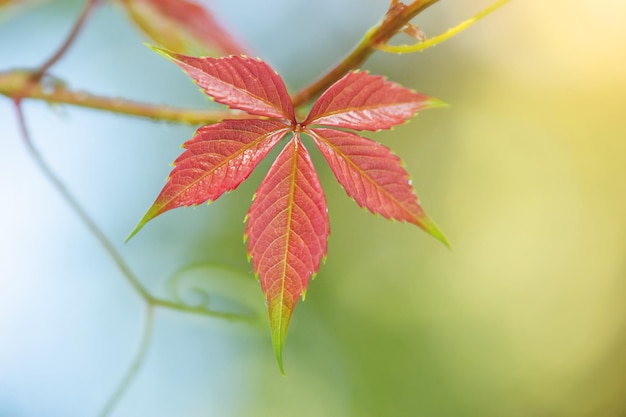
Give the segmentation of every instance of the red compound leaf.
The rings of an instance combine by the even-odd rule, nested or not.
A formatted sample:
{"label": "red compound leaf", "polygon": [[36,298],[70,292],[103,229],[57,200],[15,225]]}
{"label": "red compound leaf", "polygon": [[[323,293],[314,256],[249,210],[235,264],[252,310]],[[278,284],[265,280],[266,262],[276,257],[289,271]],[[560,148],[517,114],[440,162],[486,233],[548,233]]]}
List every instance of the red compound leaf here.
{"label": "red compound leaf", "polygon": [[316,272],[326,254],[329,225],[325,198],[309,154],[299,138],[300,131],[311,135],[343,188],[359,205],[387,218],[416,224],[446,244],[446,239],[424,212],[415,195],[399,158],[384,146],[350,132],[310,126],[317,125],[364,130],[386,129],[404,122],[418,110],[439,105],[439,101],[404,88],[381,77],[359,72],[350,73],[327,90],[314,105],[305,123],[297,123],[293,106],[282,79],[264,62],[241,56],[221,58],[196,58],[155,48],[160,53],[180,66],[204,91],[218,102],[252,114],[251,119],[231,120],[200,128],[194,137],[184,145],[186,150],[178,159],[165,187],[129,238],[151,219],[173,208],[199,204],[219,198],[223,193],[236,188],[287,133],[295,135],[278,156],[259,188],[248,214],[245,235],[248,242],[248,253],[268,304],[272,342],[281,372],[283,372],[282,353],[291,316],[299,298],[305,295],[309,281]]}

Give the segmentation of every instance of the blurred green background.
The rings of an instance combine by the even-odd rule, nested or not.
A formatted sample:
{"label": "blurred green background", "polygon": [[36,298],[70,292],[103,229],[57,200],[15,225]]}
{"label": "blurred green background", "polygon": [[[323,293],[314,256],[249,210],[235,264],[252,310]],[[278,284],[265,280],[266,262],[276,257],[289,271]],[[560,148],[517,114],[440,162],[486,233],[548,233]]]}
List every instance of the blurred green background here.
{"label": "blurred green background", "polygon": [[[326,190],[332,229],[328,259],[294,314],[285,352],[286,379],[277,370],[266,325],[258,328],[157,310],[151,347],[142,370],[112,416],[324,416],[507,417],[580,416],[617,417],[626,415],[626,255],[626,119],[623,113],[626,94],[626,4],[617,0],[563,2],[514,1],[459,36],[422,54],[401,56],[378,53],[365,66],[369,70],[450,103],[450,109],[426,111],[406,125],[369,136],[391,147],[404,161],[423,205],[453,243],[450,251],[414,227],[374,217],[347,199],[316,151],[314,158]],[[96,416],[128,366],[139,343],[144,307],[102,250],[32,164],[21,145],[8,99],[0,103],[0,416]],[[254,308],[264,309],[264,301],[246,260],[242,222],[254,191],[269,166],[266,162],[240,189],[208,207],[176,210],[155,220],[126,246],[121,242],[155,198],[181,145],[194,129],[72,108],[61,108],[28,101],[26,109],[36,144],[150,289],[166,297],[171,274],[185,265],[200,263],[191,273],[180,275],[180,289],[188,295],[190,286],[211,287],[226,274]],[[386,11],[386,0],[317,1],[272,0],[265,2],[213,0],[210,4],[217,15],[283,76],[295,91],[342,57]],[[73,87],[101,94],[183,106],[209,106],[205,97],[175,67],[143,46],[141,37],[115,6],[106,5],[96,12],[78,43],[53,71]],[[60,43],[81,7],[80,0],[58,0],[0,11],[0,70],[36,66]],[[416,20],[426,34],[436,35],[489,5],[489,1],[443,0]]]}

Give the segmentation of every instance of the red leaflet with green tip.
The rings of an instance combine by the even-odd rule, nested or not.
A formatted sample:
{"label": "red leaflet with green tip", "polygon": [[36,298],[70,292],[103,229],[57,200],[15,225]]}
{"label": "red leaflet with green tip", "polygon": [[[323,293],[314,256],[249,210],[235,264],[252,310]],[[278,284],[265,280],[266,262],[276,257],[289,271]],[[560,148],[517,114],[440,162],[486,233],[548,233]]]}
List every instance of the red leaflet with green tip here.
{"label": "red leaflet with green tip", "polygon": [[294,109],[282,79],[264,62],[246,57],[210,58],[190,57],[154,48],[160,53],[181,67],[208,94],[220,103],[267,119],[228,120],[199,129],[194,137],[184,145],[186,150],[175,162],[175,167],[160,195],[141,221],[131,236],[152,218],[173,208],[210,201],[237,187],[280,140],[290,131],[294,135],[277,158],[259,188],[248,214],[245,234],[248,244],[248,253],[267,300],[274,351],[282,373],[282,354],[289,322],[298,299],[305,294],[311,276],[315,274],[326,254],[329,223],[325,198],[309,154],[299,138],[302,133],[311,136],[344,189],[359,205],[385,217],[416,224],[446,244],[446,239],[420,206],[399,158],[384,146],[350,132],[326,128],[315,128],[310,125],[370,130],[386,129],[404,122],[418,110],[434,106],[441,102],[364,72],[352,72],[329,88],[314,105],[305,122],[296,121]]}
{"label": "red leaflet with green tip", "polygon": [[395,83],[388,81],[383,76],[374,76],[365,72],[355,71],[347,74],[322,94],[313,106],[309,115],[303,125],[315,124],[359,130],[366,130],[375,131],[383,129],[387,129],[405,122],[420,110],[445,105],[441,101],[402,87]]}
{"label": "red leaflet with green tip", "polygon": [[362,207],[366,208],[373,213],[382,215],[383,217],[416,224],[437,237],[442,236],[420,206],[411,186],[408,173],[402,167],[401,160],[383,145],[350,132],[320,128],[307,130],[313,139],[331,168],[335,176],[348,195],[353,198]]}
{"label": "red leaflet with green tip", "polygon": [[254,270],[259,276],[261,287],[267,299],[269,311],[273,346],[282,373],[282,351],[289,322],[298,299],[306,291],[310,278],[318,269],[321,261],[326,254],[329,229],[326,201],[319,181],[308,152],[296,135],[286,146],[276,160],[258,190],[248,215],[245,235],[248,241],[248,253],[252,261]]}
{"label": "red leaflet with green tip", "polygon": [[200,127],[194,137],[182,146],[187,150],[176,159],[167,183],[154,203],[131,234],[129,238],[139,231],[149,220],[171,209],[183,206],[197,205],[215,200],[223,194],[236,188],[247,178],[258,164],[288,131],[284,123],[270,120],[254,120],[226,120],[218,124]]}
{"label": "red leaflet with green tip", "polygon": [[286,88],[280,76],[264,62],[243,56],[233,56],[225,58],[213,59],[190,57],[154,48],[158,52],[178,65],[209,95],[217,102],[238,110],[242,110],[254,115],[294,120],[294,110]]}

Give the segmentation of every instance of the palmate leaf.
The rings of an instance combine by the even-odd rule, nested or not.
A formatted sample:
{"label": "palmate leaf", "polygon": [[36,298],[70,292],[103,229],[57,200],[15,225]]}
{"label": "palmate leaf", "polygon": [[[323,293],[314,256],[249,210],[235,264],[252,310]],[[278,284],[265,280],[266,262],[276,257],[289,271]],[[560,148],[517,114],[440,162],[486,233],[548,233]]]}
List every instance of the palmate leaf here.
{"label": "palmate leaf", "polygon": [[209,201],[238,186],[277,143],[290,131],[293,137],[278,156],[259,188],[248,214],[245,234],[248,244],[248,253],[268,304],[272,343],[281,372],[283,372],[282,353],[291,316],[299,298],[305,294],[310,279],[317,271],[326,254],[329,225],[326,201],[308,152],[300,140],[301,132],[311,135],[342,186],[359,205],[387,218],[416,224],[446,244],[446,239],[424,212],[415,195],[399,158],[384,146],[350,132],[328,129],[323,126],[364,130],[386,129],[404,122],[419,110],[440,105],[440,101],[404,88],[381,77],[361,72],[351,72],[328,89],[315,104],[304,122],[298,123],[292,103],[282,79],[264,62],[241,56],[222,58],[197,58],[153,48],[183,69],[204,91],[218,102],[253,115],[251,119],[229,120],[199,129],[194,137],[183,146],[187,149],[178,159],[167,183],[131,236],[149,220],[170,209]]}
{"label": "palmate leaf", "polygon": [[327,253],[327,240],[329,233],[329,224],[325,197],[309,155],[296,134],[277,158],[258,190],[247,217],[246,237],[248,241],[248,253],[252,260],[254,270],[259,276],[261,287],[268,303],[273,347],[282,373],[282,352],[290,319],[299,297],[305,294],[310,277],[317,272],[321,261]]}
{"label": "palmate leaf", "polygon": [[226,120],[220,123],[200,128],[192,139],[184,144],[185,152],[176,159],[174,168],[170,175],[167,183],[154,203],[128,238],[129,239],[135,234],[151,219],[167,211],[178,207],[196,205],[216,200],[224,193],[234,189],[247,178],[258,164],[287,132],[287,127],[283,122],[268,120],[252,120]]}
{"label": "palmate leaf", "polygon": [[401,160],[383,145],[353,133],[338,130],[317,128],[306,131],[314,140],[338,181],[343,187],[348,195],[353,198],[360,206],[366,208],[373,213],[379,214],[386,218],[413,223],[448,245],[446,238],[432,221],[428,217],[420,205],[411,185],[408,174],[402,166]]}
{"label": "palmate leaf", "polygon": [[145,34],[162,47],[182,53],[197,55],[212,55],[216,56],[245,53],[245,49],[217,20],[208,9],[190,0],[119,0],[126,10],[133,21]]}
{"label": "palmate leaf", "polygon": [[355,71],[347,74],[323,93],[313,106],[303,125],[319,124],[328,126],[373,131],[390,128],[403,123],[413,116],[417,111],[428,108],[439,107],[445,105],[442,101],[413,91],[386,80],[381,76],[376,76],[360,71]]}
{"label": "palmate leaf", "polygon": [[234,56],[218,59],[207,57],[198,58],[183,55],[157,48],[152,48],[181,67],[201,88],[217,102],[238,110],[242,110],[254,115],[286,119],[290,121],[295,121],[293,105],[284,83],[278,74],[268,65],[264,62],[243,56]]}

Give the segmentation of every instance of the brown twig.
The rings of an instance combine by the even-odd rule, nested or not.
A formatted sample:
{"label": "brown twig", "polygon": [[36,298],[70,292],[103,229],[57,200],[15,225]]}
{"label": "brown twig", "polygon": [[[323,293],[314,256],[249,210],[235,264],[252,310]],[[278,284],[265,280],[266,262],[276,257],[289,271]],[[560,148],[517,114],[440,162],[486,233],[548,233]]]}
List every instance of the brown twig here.
{"label": "brown twig", "polygon": [[27,95],[29,90],[39,83],[51,67],[57,63],[65,54],[69,49],[77,38],[87,19],[90,14],[100,0],[88,0],[86,4],[71,30],[67,37],[57,50],[41,65],[37,71],[31,74],[27,83],[25,83],[21,91],[13,96],[14,101],[19,102],[21,98]]}
{"label": "brown twig", "polygon": [[7,72],[0,73],[0,94],[7,96],[18,102],[24,99],[38,99],[51,103],[72,105],[134,116],[143,117],[158,120],[189,124],[194,125],[215,123],[226,118],[252,118],[247,113],[227,110],[202,110],[178,108],[169,106],[149,104],[118,98],[112,98],[99,96],[80,91],[69,90],[60,80],[42,78],[38,83],[33,83],[33,73],[28,71],[15,70]]}
{"label": "brown twig", "polygon": [[69,34],[63,43],[49,59],[45,61],[33,77],[33,81],[37,82],[45,75],[50,68],[60,60],[74,42],[85,23],[89,15],[100,0],[88,0],[82,11]]}
{"label": "brown twig", "polygon": [[370,29],[351,53],[338,64],[319,79],[295,94],[292,98],[295,107],[305,104],[315,98],[348,72],[361,66],[374,51],[375,53],[377,45],[385,43],[392,37],[404,28],[409,21],[427,8],[440,0],[417,0],[408,5],[393,0],[389,9],[381,23]]}
{"label": "brown twig", "polygon": [[[234,111],[214,111],[185,109],[141,103],[123,99],[102,97],[82,92],[71,91],[59,83],[51,89],[46,89],[42,84],[43,78],[49,68],[61,58],[75,39],[90,12],[99,0],[89,0],[87,4],[67,39],[52,57],[45,62],[39,70],[34,73],[28,73],[24,71],[13,71],[0,74],[0,93],[18,101],[24,98],[40,99],[48,102],[73,105],[141,117],[195,125],[215,123],[226,118],[249,118],[246,114]],[[359,67],[377,50],[377,46],[385,44],[389,39],[402,30],[411,19],[439,0],[417,0],[408,5],[398,1],[392,1],[386,14],[380,23],[369,30],[358,45],[338,64],[319,79],[295,94],[292,99],[295,107],[305,104],[315,98],[349,71]]]}

